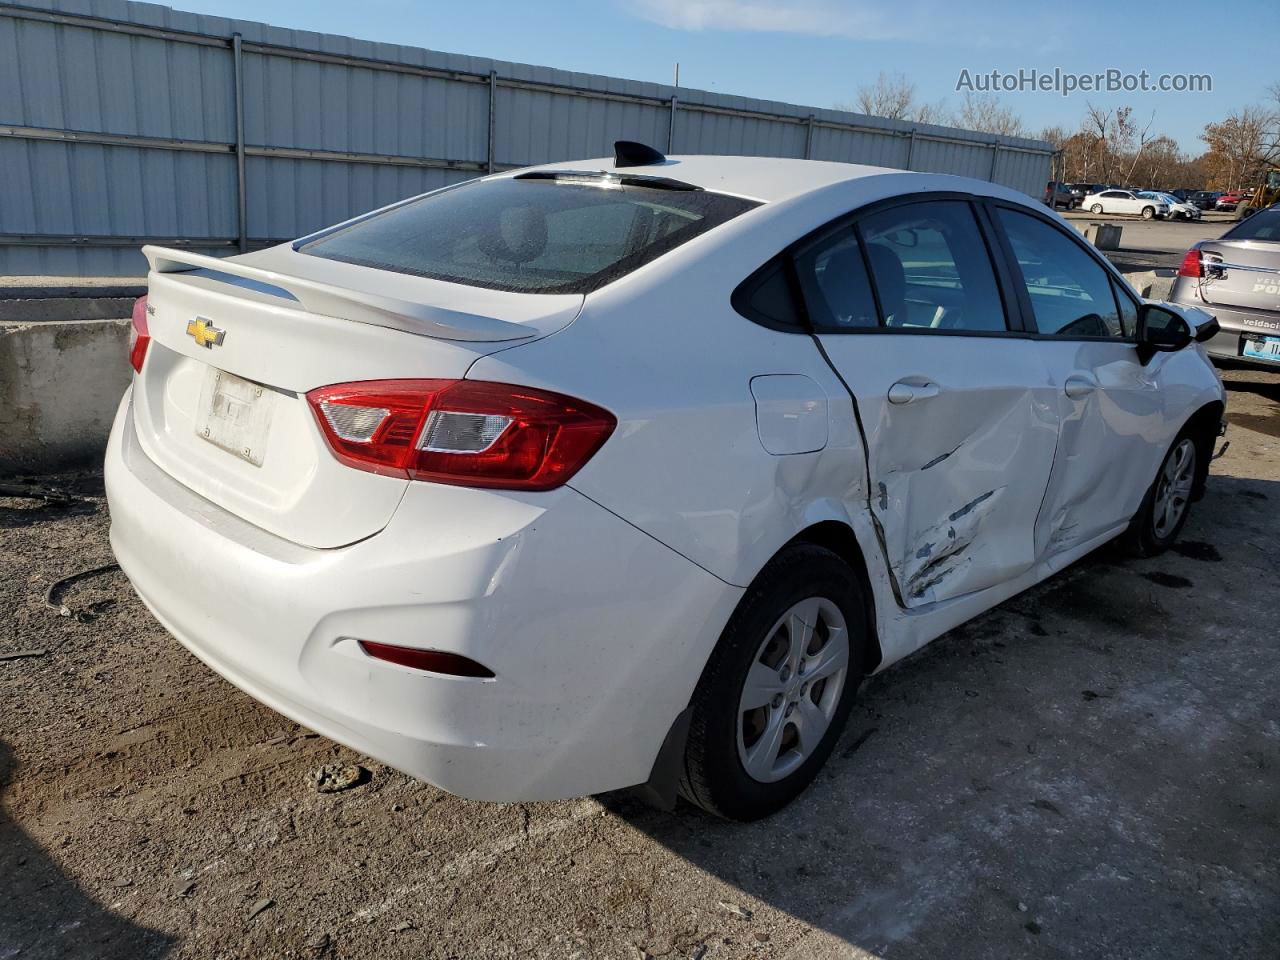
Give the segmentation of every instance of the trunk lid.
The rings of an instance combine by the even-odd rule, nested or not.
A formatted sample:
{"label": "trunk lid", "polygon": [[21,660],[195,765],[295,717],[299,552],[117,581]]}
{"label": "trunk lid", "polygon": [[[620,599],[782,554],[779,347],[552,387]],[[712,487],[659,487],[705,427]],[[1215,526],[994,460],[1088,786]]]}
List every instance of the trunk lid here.
{"label": "trunk lid", "polygon": [[352,469],[332,456],[304,394],[317,387],[349,381],[413,378],[461,379],[479,356],[556,332],[575,318],[584,299],[579,295],[526,295],[468,287],[308,257],[286,246],[228,260],[149,247],[148,325],[152,341],[134,387],[134,418],[140,446],[161,469],[202,497],[273,534],[308,547],[336,548],[378,533],[392,517],[409,480]]}
{"label": "trunk lid", "polygon": [[1199,285],[1201,297],[1207,304],[1239,308],[1251,311],[1280,312],[1280,243],[1250,240],[1218,240],[1203,243],[1200,247],[1203,275]]}

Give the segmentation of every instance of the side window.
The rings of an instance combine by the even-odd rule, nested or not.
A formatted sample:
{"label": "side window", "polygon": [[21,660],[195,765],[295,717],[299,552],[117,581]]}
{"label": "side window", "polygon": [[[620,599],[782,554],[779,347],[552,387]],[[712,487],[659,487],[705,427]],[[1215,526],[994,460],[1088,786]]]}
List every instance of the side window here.
{"label": "side window", "polygon": [[1123,337],[1124,333],[1110,279],[1107,271],[1074,241],[1059,230],[1032,216],[999,206],[998,216],[1009,238],[1031,301],[1038,331],[1043,334],[1084,337]]}
{"label": "side window", "polygon": [[988,332],[1007,330],[1005,312],[985,242],[970,205],[961,200],[938,200],[896,206],[860,219],[858,228],[864,241],[884,322],[886,327],[922,330]]}
{"label": "side window", "polygon": [[814,328],[819,331],[836,332],[859,328],[873,328],[879,325],[875,302],[858,239],[851,229],[846,229],[810,248],[796,258],[797,271]]}
{"label": "side window", "polygon": [[1132,298],[1113,278],[1112,282],[1114,295],[1120,310],[1120,319],[1122,331],[1125,337],[1132,337],[1136,335],[1138,305]]}
{"label": "side window", "polygon": [[731,302],[735,309],[753,321],[769,327],[788,331],[801,332],[805,329],[792,290],[782,258],[776,258],[772,263],[760,271],[735,291]]}

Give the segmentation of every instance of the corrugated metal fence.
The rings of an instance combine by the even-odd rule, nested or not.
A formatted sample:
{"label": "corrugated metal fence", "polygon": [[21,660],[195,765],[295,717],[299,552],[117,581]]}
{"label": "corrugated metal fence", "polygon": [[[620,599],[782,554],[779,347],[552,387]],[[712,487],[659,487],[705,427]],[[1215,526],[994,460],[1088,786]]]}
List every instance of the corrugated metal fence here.
{"label": "corrugated metal fence", "polygon": [[127,0],[35,0],[22,6],[0,2],[0,274],[141,274],[144,263],[136,248],[146,241],[228,253],[295,237],[370,208],[477,175],[531,164],[609,154],[614,139],[641,140],[672,152],[808,157],[979,177],[1038,194],[1048,177],[1051,148],[1045,143],[484,59],[199,15]]}

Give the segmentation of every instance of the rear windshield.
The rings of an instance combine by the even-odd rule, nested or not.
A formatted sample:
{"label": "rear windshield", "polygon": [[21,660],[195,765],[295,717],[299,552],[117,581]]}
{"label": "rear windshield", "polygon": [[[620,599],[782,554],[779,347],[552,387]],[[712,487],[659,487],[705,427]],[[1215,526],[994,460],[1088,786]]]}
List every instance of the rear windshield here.
{"label": "rear windshield", "polygon": [[1247,240],[1280,241],[1280,210],[1272,209],[1267,209],[1254,214],[1231,229],[1223,238],[1229,240]]}
{"label": "rear windshield", "polygon": [[697,236],[758,205],[752,201],[700,190],[678,190],[630,185],[602,179],[575,181],[509,178],[474,182],[427,196],[376,215],[302,245],[299,250],[312,255],[392,271],[480,287],[526,293],[587,293],[611,282]]}

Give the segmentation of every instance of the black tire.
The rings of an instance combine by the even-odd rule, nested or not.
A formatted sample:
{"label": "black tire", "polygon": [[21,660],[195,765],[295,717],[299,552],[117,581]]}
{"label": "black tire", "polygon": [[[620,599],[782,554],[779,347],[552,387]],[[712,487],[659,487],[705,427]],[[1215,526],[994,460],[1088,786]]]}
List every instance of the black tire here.
{"label": "black tire", "polygon": [[1143,208],[1141,212],[1141,216],[1143,220],[1150,220],[1155,216],[1155,212],[1154,208],[1148,206]]}
{"label": "black tire", "polygon": [[[711,813],[729,820],[750,821],[772,814],[790,802],[809,785],[827,759],[845,725],[864,674],[870,640],[869,604],[856,573],[833,552],[812,544],[798,544],[781,551],[756,578],[726,626],[695,691],[680,792],[689,801]],[[834,712],[818,745],[793,772],[774,782],[758,781],[747,772],[739,752],[739,731],[744,715],[738,712],[747,674],[777,623],[794,605],[817,596],[836,606],[847,627],[849,661]]]}
{"label": "black tire", "polygon": [[1103,211],[1103,205],[1094,203],[1090,208],[1092,213],[1097,214],[1101,214]]}
{"label": "black tire", "polygon": [[[1122,544],[1129,553],[1141,557],[1151,557],[1163,553],[1175,542],[1190,514],[1196,488],[1203,482],[1203,474],[1207,467],[1208,452],[1202,439],[1189,426],[1183,428],[1171,445],[1127,530],[1122,538]],[[1159,529],[1156,513],[1158,500],[1166,468],[1185,442],[1189,440],[1195,459],[1191,466],[1193,478],[1192,490],[1176,522],[1166,529]]]}

